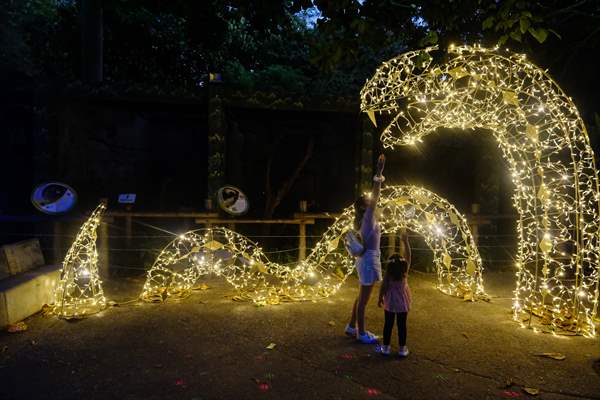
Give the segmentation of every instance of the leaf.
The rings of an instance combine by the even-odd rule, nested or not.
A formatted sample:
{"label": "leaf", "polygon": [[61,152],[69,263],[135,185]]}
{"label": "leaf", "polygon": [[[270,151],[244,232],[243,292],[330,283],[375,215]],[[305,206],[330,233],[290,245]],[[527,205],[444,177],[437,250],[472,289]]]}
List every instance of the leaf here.
{"label": "leaf", "polygon": [[18,333],[26,331],[28,328],[28,327],[25,323],[21,321],[22,322],[18,322],[15,324],[9,324],[7,328],[7,331],[10,333]]}
{"label": "leaf", "polygon": [[[469,75],[469,74],[463,67],[459,66],[452,69],[448,71],[448,75],[449,74],[456,80],[460,79],[465,76]],[[418,194],[417,196],[416,194],[417,200],[418,200],[423,203],[428,204],[431,202],[429,199],[424,196],[420,194]],[[424,197],[430,202],[421,201],[420,199],[424,198]]]}
{"label": "leaf", "polygon": [[484,30],[492,28],[495,20],[495,16],[491,16],[487,18],[482,22],[482,27]]}
{"label": "leaf", "polygon": [[217,241],[213,240],[211,241],[206,243],[202,246],[210,250],[218,250],[224,247],[224,245]]}
{"label": "leaf", "polygon": [[54,308],[53,306],[46,304],[44,304],[41,309],[42,316],[48,316],[53,314]]}
{"label": "leaf", "polygon": [[530,21],[528,17],[522,16],[520,19],[520,29],[521,33],[526,33],[527,31],[530,26]]}
{"label": "leaf", "polygon": [[444,254],[442,260],[444,265],[448,268],[450,267],[452,262],[452,258],[449,254],[445,253]]}
{"label": "leaf", "polygon": [[537,30],[531,27],[527,31],[540,43],[544,43],[547,37],[548,33],[547,29],[541,28],[537,29]]}
{"label": "leaf", "polygon": [[551,251],[553,247],[552,241],[549,239],[544,238],[544,239],[541,240],[539,244],[540,249],[545,253],[547,253]]}
{"label": "leaf", "polygon": [[430,30],[427,34],[425,38],[423,38],[420,42],[422,46],[436,44],[438,43],[438,34],[434,30]]}
{"label": "leaf", "polygon": [[334,271],[334,274],[341,279],[343,279],[345,278],[345,274],[342,269],[341,269],[338,265]]}
{"label": "leaf", "polygon": [[505,34],[505,35],[500,36],[499,40],[498,41],[498,45],[502,45],[505,44],[508,39],[508,35]]}
{"label": "leaf", "polygon": [[510,32],[510,37],[514,40],[518,42],[521,42],[521,33],[518,31],[514,31]]}
{"label": "leaf", "polygon": [[274,343],[270,343],[267,347],[266,345],[266,349],[271,350],[273,350],[276,346],[276,344]]}
{"label": "leaf", "polygon": [[566,356],[564,354],[555,352],[545,352],[543,353],[539,353],[533,354],[536,356],[554,359],[557,360],[562,360],[566,359]]}
{"label": "leaf", "polygon": [[[393,201],[396,205],[401,206],[408,204],[410,204],[410,199],[407,197],[403,196],[395,199]],[[600,126],[600,118],[597,113],[596,115],[597,121],[597,125]]]}
{"label": "leaf", "polygon": [[338,248],[340,238],[339,236],[334,239],[328,242],[328,252],[332,252],[336,249]]}
{"label": "leaf", "polygon": [[527,387],[523,387],[522,390],[526,393],[530,395],[535,396],[539,394],[539,389],[535,388]]}
{"label": "leaf", "polygon": [[468,259],[466,263],[466,271],[469,275],[473,275],[474,274],[476,270],[476,266],[475,262],[471,259]]}
{"label": "leaf", "polygon": [[450,211],[449,213],[449,217],[452,224],[457,225],[459,225],[459,221],[460,222],[458,217],[454,212]]}
{"label": "leaf", "polygon": [[263,274],[267,274],[267,270],[265,265],[263,263],[259,262],[255,262],[253,265],[253,272],[257,272],[257,271]]}
{"label": "leaf", "polygon": [[502,93],[503,99],[505,103],[511,104],[515,106],[519,106],[519,102],[518,99],[517,94],[513,91],[504,90]]}
{"label": "leaf", "polygon": [[537,194],[537,198],[544,202],[549,198],[549,194],[544,184],[542,184],[539,189]]}
{"label": "leaf", "polygon": [[552,33],[557,37],[562,40],[562,36],[555,31],[551,29],[548,29],[548,31]]}
{"label": "leaf", "polygon": [[526,127],[526,133],[529,138],[534,142],[537,142],[539,139],[539,131],[537,126],[531,124],[527,124]]}

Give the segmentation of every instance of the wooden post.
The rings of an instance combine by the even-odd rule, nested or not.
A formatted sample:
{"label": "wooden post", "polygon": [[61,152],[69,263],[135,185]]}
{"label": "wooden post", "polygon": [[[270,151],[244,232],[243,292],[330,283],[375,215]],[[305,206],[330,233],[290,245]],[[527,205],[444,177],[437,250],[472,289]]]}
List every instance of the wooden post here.
{"label": "wooden post", "polygon": [[63,232],[62,225],[62,221],[56,220],[53,224],[53,258],[54,264],[60,264],[64,256],[62,246],[62,236]]}
{"label": "wooden post", "polygon": [[99,228],[99,272],[101,279],[105,279],[110,277],[110,271],[109,242],[108,225],[105,217],[103,222],[101,222]]}
{"label": "wooden post", "polygon": [[476,246],[478,243],[478,237],[479,217],[478,215],[480,210],[480,206],[478,203],[474,203],[471,205],[472,217],[469,222],[471,232]]}
{"label": "wooden post", "polygon": [[128,214],[125,218],[125,232],[126,238],[125,236],[126,242],[126,246],[128,249],[131,248],[132,234],[132,216]]}
{"label": "wooden post", "polygon": [[208,154],[208,176],[207,199],[213,199],[218,189],[224,184],[226,165],[226,141],[227,129],[225,111],[220,88],[218,83],[209,83],[208,87],[209,91],[208,112],[208,134],[207,138]]}
{"label": "wooden post", "polygon": [[388,258],[396,252],[396,235],[394,234],[390,234],[389,236],[388,234],[388,239],[387,256]]}
{"label": "wooden post", "polygon": [[306,224],[304,219],[302,219],[299,224],[299,261],[305,260],[306,256]]}

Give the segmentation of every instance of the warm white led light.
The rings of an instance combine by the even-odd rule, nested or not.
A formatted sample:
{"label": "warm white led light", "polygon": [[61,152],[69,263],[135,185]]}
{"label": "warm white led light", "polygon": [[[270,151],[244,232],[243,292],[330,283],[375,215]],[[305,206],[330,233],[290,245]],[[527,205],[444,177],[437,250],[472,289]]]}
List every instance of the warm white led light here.
{"label": "warm white led light", "polygon": [[60,278],[55,293],[54,311],[58,316],[66,318],[79,318],[105,309],[106,303],[98,270],[98,255],[96,247],[97,230],[106,207],[102,202],[93,212],[86,222],[81,227],[63,262]]}
{"label": "warm white led light", "polygon": [[[450,46],[448,61],[435,65],[429,56],[435,47],[409,52],[383,63],[361,91],[361,109],[376,121],[379,114],[392,112],[392,120],[384,129],[381,137],[384,147],[410,145],[440,128],[480,129],[489,132],[497,139],[515,184],[514,204],[518,212],[517,231],[519,241],[516,265],[519,269],[514,297],[514,317],[539,331],[595,335],[593,317],[597,312],[600,274],[598,180],[594,157],[585,126],[573,102],[545,71],[530,62],[522,55],[474,46]],[[413,100],[426,97],[427,102]]]}
{"label": "warm white led light", "polygon": [[[269,261],[258,245],[245,237],[225,228],[213,228],[188,232],[174,240],[163,249],[148,273],[141,297],[148,301],[163,301],[170,296],[184,296],[189,294],[201,276],[212,273],[223,277],[240,292],[240,296],[261,304],[275,304],[285,300],[310,300],[329,296],[337,291],[354,269],[354,259],[348,255],[343,243],[346,232],[353,227],[354,207],[348,207],[334,222],[313,249],[307,259],[295,265],[282,265]],[[384,234],[397,234],[405,228],[422,236],[433,252],[438,276],[437,286],[444,293],[472,299],[485,296],[481,273],[481,260],[465,218],[446,200],[422,188],[411,186],[395,186],[382,189],[379,206],[380,214],[379,220]],[[197,262],[199,254],[206,259],[204,263]]]}

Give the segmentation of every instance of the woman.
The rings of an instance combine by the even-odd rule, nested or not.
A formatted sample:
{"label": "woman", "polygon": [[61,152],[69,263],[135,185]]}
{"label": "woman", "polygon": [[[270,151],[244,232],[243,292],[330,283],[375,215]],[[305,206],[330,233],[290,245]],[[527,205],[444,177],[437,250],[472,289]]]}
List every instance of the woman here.
{"label": "woman", "polygon": [[363,254],[357,258],[356,264],[359,280],[359,294],[353,305],[351,319],[345,330],[346,334],[356,337],[362,343],[369,344],[377,342],[378,337],[365,329],[365,312],[374,284],[382,279],[380,256],[380,247],[381,229],[376,220],[375,213],[382,183],[385,179],[382,174],[385,163],[385,158],[383,154],[378,157],[376,174],[373,179],[373,188],[370,196],[361,196],[354,204],[355,211],[354,228],[359,230],[365,250]]}

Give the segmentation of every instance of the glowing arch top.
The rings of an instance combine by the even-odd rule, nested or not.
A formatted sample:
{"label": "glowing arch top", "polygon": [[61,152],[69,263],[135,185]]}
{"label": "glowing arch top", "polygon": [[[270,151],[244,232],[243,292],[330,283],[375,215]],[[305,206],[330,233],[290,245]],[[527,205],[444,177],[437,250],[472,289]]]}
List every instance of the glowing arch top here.
{"label": "glowing arch top", "polygon": [[[212,228],[187,232],[174,240],[164,248],[148,273],[141,298],[148,301],[162,301],[171,296],[181,296],[189,293],[203,274],[214,273],[223,277],[240,292],[242,296],[260,304],[273,304],[285,300],[309,300],[328,296],[336,292],[354,269],[354,259],[347,254],[343,242],[345,233],[352,228],[354,214],[353,207],[347,207],[326,232],[307,258],[297,265],[291,266],[270,262],[259,246],[243,236],[224,228]],[[481,260],[465,219],[450,203],[425,189],[409,186],[398,186],[384,189],[380,197],[381,223],[383,233],[396,233],[402,228],[406,228],[423,236],[434,254],[434,261],[438,270],[438,288],[446,294],[476,298],[484,295],[481,273]]]}
{"label": "glowing arch top", "polygon": [[63,262],[60,278],[56,289],[54,310],[60,317],[71,318],[80,318],[100,311],[106,307],[106,303],[98,270],[98,255],[96,247],[97,231],[102,215],[106,209],[106,205],[101,202],[81,227]]}
{"label": "glowing arch top", "polygon": [[[450,46],[446,63],[434,65],[430,54],[436,47],[406,53],[384,63],[361,90],[361,108],[375,122],[377,113],[390,114],[391,120],[381,135],[385,147],[419,144],[424,136],[440,128],[485,128],[494,135],[508,163],[516,189],[513,198],[519,217],[517,228],[519,237],[517,282],[513,305],[515,316],[524,325],[553,332],[572,332],[594,336],[593,318],[598,307],[599,253],[598,178],[593,154],[584,124],[574,104],[546,72],[530,62],[523,55],[475,46]],[[532,314],[540,318],[532,326]]]}

